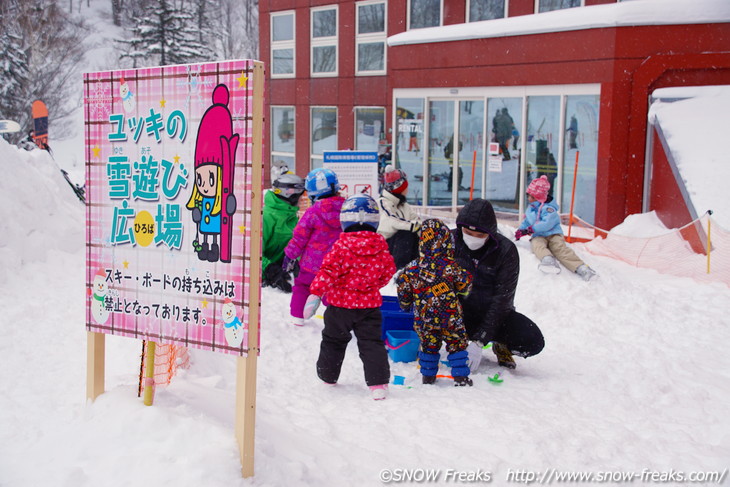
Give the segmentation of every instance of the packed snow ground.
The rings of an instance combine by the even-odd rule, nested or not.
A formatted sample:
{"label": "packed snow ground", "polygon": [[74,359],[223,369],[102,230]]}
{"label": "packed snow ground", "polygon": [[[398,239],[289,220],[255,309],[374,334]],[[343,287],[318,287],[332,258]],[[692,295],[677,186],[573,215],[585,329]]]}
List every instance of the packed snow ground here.
{"label": "packed snow ground", "polygon": [[[254,478],[242,480],[234,431],[235,357],[192,349],[192,368],[181,371],[168,388],[158,389],[153,407],[145,407],[137,396],[140,341],[112,336],[106,338],[106,392],[90,404],[85,401],[86,371],[84,210],[45,152],[24,152],[0,140],[4,177],[0,179],[0,306],[3,311],[0,378],[0,486],[113,486],[146,485],[377,486],[384,470],[397,475],[399,469],[439,469],[439,484],[459,484],[446,478],[447,469],[491,476],[492,485],[505,485],[518,470],[543,473],[548,469],[589,472],[727,472],[730,455],[730,355],[725,352],[730,336],[730,290],[723,284],[700,284],[578,251],[601,276],[588,284],[566,271],[557,276],[542,275],[526,241],[518,242],[522,268],[516,301],[518,310],[534,319],[545,333],[546,349],[538,356],[518,362],[516,371],[503,371],[504,383],[494,386],[486,378],[499,370],[489,351],[470,388],[454,388],[447,378],[432,386],[422,386],[415,362],[392,364],[392,373],[406,376],[406,386],[391,386],[388,400],[373,402],[365,385],[354,340],[349,347],[339,385],[328,389],[314,375],[322,322],[315,318],[299,329],[288,324],[288,295],[264,288],[261,325],[262,352],[258,364]],[[505,235],[515,229],[502,225]],[[383,292],[395,294],[391,284]]]}

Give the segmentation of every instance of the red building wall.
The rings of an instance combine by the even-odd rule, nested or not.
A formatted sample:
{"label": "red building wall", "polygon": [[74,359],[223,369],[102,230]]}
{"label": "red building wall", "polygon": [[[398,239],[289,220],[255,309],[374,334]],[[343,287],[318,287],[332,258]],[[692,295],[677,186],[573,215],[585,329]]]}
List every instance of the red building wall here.
{"label": "red building wall", "polygon": [[[730,24],[707,24],[621,27],[388,47],[386,76],[356,77],[354,71],[355,6],[353,0],[260,0],[260,41],[262,60],[268,64],[270,57],[270,11],[296,9],[296,79],[267,79],[266,105],[294,105],[296,109],[296,157],[298,174],[305,174],[309,167],[310,105],[338,106],[338,148],[354,147],[354,106],[386,106],[386,129],[392,118],[392,92],[394,88],[493,86],[511,86],[598,83],[601,87],[595,224],[602,228],[610,228],[622,222],[627,214],[642,212],[648,97],[654,89],[671,86],[730,84]],[[339,74],[337,78],[309,78],[310,7],[339,4]],[[407,0],[389,0],[387,34],[391,36],[406,30]],[[444,24],[463,23],[466,15],[464,1],[445,1]],[[534,14],[534,0],[510,0],[508,17]],[[267,113],[264,146],[268,155],[270,127]],[[611,0],[586,0],[586,5],[615,3]],[[268,181],[269,168],[266,163],[265,173]]]}
{"label": "red building wall", "polygon": [[726,52],[730,36],[730,24],[697,24],[678,26],[637,26],[625,28],[608,28],[483,39],[395,46],[390,48],[389,59],[393,88],[445,86],[516,86],[584,83],[599,83],[601,87],[601,103],[596,213],[595,222],[598,227],[610,228],[622,222],[626,215],[642,212],[648,97],[654,89],[669,86],[730,84],[730,56]]}

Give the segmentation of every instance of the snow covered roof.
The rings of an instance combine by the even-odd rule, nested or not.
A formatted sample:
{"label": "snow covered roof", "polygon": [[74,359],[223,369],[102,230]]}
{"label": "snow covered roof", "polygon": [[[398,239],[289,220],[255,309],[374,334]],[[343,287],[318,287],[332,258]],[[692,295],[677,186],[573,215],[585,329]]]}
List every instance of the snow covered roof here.
{"label": "snow covered roof", "polygon": [[625,0],[619,3],[565,9],[536,14],[499,19],[411,30],[388,37],[389,46],[477,39],[599,28],[651,25],[697,24],[706,23],[730,23],[730,0]]}
{"label": "snow covered roof", "polygon": [[727,183],[730,179],[730,165],[728,161],[728,151],[725,137],[730,133],[730,119],[727,115],[730,111],[730,86],[707,86],[703,87],[674,87],[655,90],[652,95],[652,102],[649,112],[649,118],[652,123],[660,125],[688,195],[698,217],[708,210],[713,210],[715,219],[726,229],[730,229],[730,212],[727,211],[728,191]]}

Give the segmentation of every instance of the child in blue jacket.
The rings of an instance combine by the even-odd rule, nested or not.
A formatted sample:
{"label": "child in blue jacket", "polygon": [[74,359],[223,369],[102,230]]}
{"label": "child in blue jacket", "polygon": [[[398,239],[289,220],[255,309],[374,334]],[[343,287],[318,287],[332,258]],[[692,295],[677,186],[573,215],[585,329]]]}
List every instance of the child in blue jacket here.
{"label": "child in blue jacket", "polygon": [[583,262],[567,244],[562,231],[558,205],[549,195],[550,184],[546,176],[542,175],[529,184],[527,191],[529,205],[524,219],[515,234],[517,240],[526,235],[531,235],[530,243],[533,252],[540,261],[539,269],[546,273],[559,273],[561,269],[558,261],[571,271],[579,275],[583,280],[588,281],[596,276],[596,272]]}

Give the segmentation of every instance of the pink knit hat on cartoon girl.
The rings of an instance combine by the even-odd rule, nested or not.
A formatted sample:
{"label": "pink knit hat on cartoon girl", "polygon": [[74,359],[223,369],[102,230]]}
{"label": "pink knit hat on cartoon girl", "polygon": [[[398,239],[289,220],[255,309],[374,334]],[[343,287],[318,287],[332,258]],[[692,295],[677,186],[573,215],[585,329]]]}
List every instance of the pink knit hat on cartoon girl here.
{"label": "pink knit hat on cartoon girl", "polygon": [[195,168],[206,164],[225,165],[225,160],[229,157],[234,158],[238,143],[238,134],[233,134],[232,118],[228,106],[230,98],[228,88],[223,83],[215,87],[212,96],[213,103],[206,111],[201,120],[196,140],[194,164]]}
{"label": "pink knit hat on cartoon girl", "polygon": [[526,192],[537,200],[541,203],[545,203],[547,199],[548,194],[550,187],[550,183],[548,180],[546,175],[543,175],[538,178],[534,179],[529,185]]}

